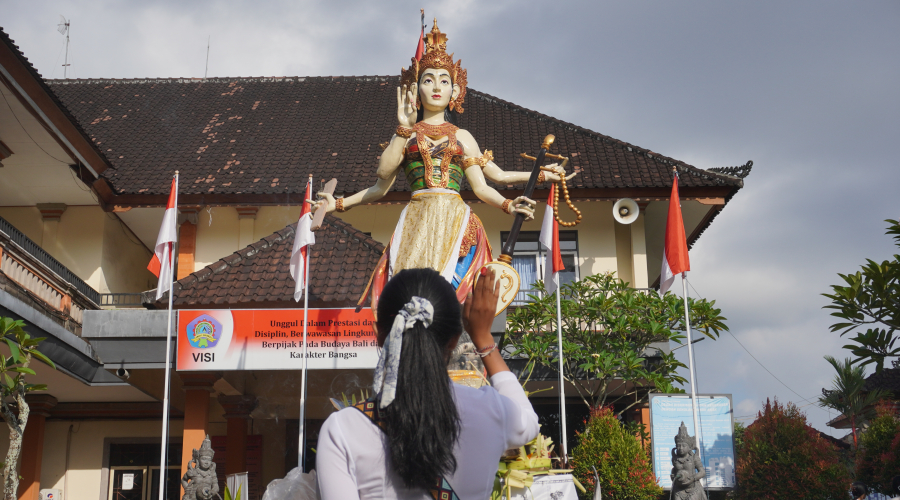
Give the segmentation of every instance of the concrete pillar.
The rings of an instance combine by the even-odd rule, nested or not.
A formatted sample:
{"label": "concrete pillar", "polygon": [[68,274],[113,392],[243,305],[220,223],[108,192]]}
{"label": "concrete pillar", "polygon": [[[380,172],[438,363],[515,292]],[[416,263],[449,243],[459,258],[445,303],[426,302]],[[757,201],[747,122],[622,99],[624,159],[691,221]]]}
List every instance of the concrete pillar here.
{"label": "concrete pillar", "polygon": [[194,272],[198,215],[200,207],[184,207],[179,209],[180,214],[179,219],[180,226],[179,231],[178,254],[177,277],[179,280]]}
{"label": "concrete pillar", "polygon": [[640,214],[636,221],[631,224],[631,230],[633,261],[633,277],[634,281],[631,287],[638,288],[649,288],[645,225],[645,212],[647,203],[639,204],[640,210]]}
{"label": "concrete pillar", "polygon": [[237,207],[236,210],[238,214],[239,224],[239,237],[238,248],[240,249],[244,248],[254,242],[254,226],[256,217],[259,207]]}
{"label": "concrete pillar", "polygon": [[55,254],[57,243],[57,237],[60,220],[67,208],[67,204],[57,203],[45,203],[36,205],[41,214],[43,222],[42,233],[42,239],[39,245],[51,254]]}
{"label": "concrete pillar", "polygon": [[629,287],[635,287],[634,280],[634,266],[632,240],[632,231],[629,225],[625,225],[618,222],[614,222],[614,231],[616,251],[617,271],[615,276],[630,284]]}
{"label": "concrete pillar", "polygon": [[[188,465],[192,458],[192,449],[199,449],[208,432],[209,426],[209,404],[210,395],[214,390],[213,385],[222,375],[217,372],[178,372],[183,382],[183,388],[185,395],[184,425],[182,452],[182,463],[179,478],[187,471]],[[184,495],[183,487],[180,494]]]}
{"label": "concrete pillar", "polygon": [[39,500],[42,457],[44,442],[45,423],[50,411],[57,403],[57,399],[49,394],[35,394],[26,396],[26,402],[31,410],[23,438],[20,459],[20,466],[19,473],[21,477],[18,492],[20,500]]}
{"label": "concrete pillar", "polygon": [[226,465],[225,470],[226,474],[231,474],[243,472],[247,472],[246,458],[247,430],[250,414],[257,405],[257,400],[255,396],[241,395],[228,396],[220,395],[218,399],[225,412],[224,416],[227,422],[226,451]]}

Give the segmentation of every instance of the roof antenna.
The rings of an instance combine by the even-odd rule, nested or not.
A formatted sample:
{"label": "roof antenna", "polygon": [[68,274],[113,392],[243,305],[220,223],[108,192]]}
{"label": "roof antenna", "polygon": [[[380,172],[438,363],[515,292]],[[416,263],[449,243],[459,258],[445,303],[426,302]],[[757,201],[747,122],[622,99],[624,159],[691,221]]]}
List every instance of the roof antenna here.
{"label": "roof antenna", "polygon": [[207,50],[206,65],[204,75],[204,81],[207,77],[208,67],[208,62],[210,46],[210,39],[211,35],[208,35],[208,43]]}
{"label": "roof antenna", "polygon": [[58,30],[61,34],[66,36],[66,49],[65,60],[63,65],[64,69],[64,79],[66,79],[67,69],[70,65],[67,61],[69,42],[69,33],[70,21],[68,21],[60,14],[60,21],[58,25]]}

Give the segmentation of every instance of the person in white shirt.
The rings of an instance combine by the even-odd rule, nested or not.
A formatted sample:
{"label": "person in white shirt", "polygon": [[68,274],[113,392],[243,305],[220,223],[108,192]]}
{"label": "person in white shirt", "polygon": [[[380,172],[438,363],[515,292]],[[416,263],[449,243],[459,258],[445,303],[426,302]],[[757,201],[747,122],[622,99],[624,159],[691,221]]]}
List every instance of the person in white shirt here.
{"label": "person in white shirt", "polygon": [[[315,461],[322,500],[341,499],[431,499],[436,485],[451,490],[461,500],[489,498],[500,457],[506,449],[523,446],[539,433],[538,418],[517,379],[509,370],[498,350],[490,332],[499,293],[499,284],[494,273],[482,269],[480,279],[465,303],[463,314],[452,286],[438,273],[430,269],[411,269],[398,272],[385,287],[378,305],[376,327],[381,354],[375,373],[376,398],[355,408],[346,408],[331,415],[321,427]],[[484,362],[493,386],[475,389],[451,383],[447,371],[447,362],[463,330],[463,322]]]}

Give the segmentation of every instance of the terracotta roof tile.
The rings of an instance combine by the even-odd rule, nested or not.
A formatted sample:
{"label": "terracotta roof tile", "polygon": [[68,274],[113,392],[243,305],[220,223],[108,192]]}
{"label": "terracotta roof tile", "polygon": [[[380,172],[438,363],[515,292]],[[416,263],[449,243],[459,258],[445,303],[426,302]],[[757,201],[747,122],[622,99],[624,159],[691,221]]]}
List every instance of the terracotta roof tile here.
{"label": "terracotta roof tile", "polygon": [[[250,307],[259,306],[262,302],[264,307],[303,307],[293,300],[294,281],[286,271],[293,245],[296,224],[292,224],[264,238],[193,273],[177,282],[174,306],[181,309],[240,304]],[[310,303],[316,307],[347,307],[355,305],[384,250],[383,245],[339,219],[329,215],[325,219],[322,229],[316,232],[316,243],[311,248],[310,291]],[[164,297],[154,305],[162,308],[166,307],[168,297]]]}
{"label": "terracotta roof tile", "polygon": [[[364,77],[317,77],[97,80],[51,80],[47,82],[114,166],[103,173],[117,194],[167,195],[172,170],[181,170],[182,194],[284,194],[286,203],[297,203],[310,173],[318,178],[338,177],[339,191],[352,192],[374,185],[376,167],[381,150],[378,144],[388,140],[396,127],[396,77],[372,76]],[[682,171],[682,187],[742,186],[741,176],[732,172],[703,170],[653,152],[522,107],[470,88],[465,113],[459,116],[459,126],[472,131],[482,149],[492,149],[499,165],[508,170],[526,170],[528,166],[518,153],[533,152],[548,133],[558,136],[552,152],[572,157],[570,165],[584,170],[570,182],[573,188],[669,188],[673,164]],[[392,190],[410,190],[402,175]],[[501,185],[498,190],[522,189]]]}

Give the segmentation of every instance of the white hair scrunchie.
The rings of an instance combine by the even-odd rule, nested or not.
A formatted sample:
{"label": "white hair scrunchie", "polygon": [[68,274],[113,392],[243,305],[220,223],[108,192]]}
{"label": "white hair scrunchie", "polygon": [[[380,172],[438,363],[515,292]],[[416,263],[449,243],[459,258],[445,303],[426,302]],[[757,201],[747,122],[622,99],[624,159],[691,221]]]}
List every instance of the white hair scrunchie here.
{"label": "white hair scrunchie", "polygon": [[393,402],[395,396],[398,376],[399,362],[402,345],[402,336],[404,332],[412,328],[418,320],[427,328],[433,323],[434,309],[431,303],[426,299],[414,296],[397,314],[392,325],[391,330],[384,343],[374,374],[374,386],[379,396],[379,408],[384,409]]}

